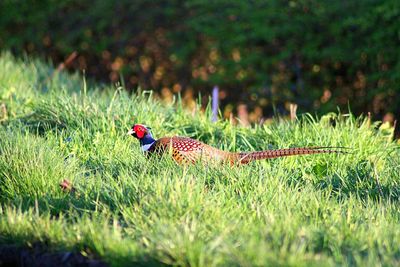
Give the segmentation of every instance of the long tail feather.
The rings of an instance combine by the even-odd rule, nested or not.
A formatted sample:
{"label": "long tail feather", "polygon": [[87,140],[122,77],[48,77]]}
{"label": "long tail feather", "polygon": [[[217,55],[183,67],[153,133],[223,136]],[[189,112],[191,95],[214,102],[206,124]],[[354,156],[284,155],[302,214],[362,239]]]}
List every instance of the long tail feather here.
{"label": "long tail feather", "polygon": [[270,159],[280,157],[284,157],[296,155],[307,155],[312,154],[331,153],[346,154],[350,153],[339,149],[350,149],[343,147],[305,147],[303,148],[293,148],[281,149],[261,151],[251,152],[247,152],[237,153],[237,161],[241,163],[241,164],[245,164],[255,160]]}
{"label": "long tail feather", "polygon": [[[304,148],[311,149],[321,149],[336,150],[340,149],[349,150],[354,149],[350,147],[334,146],[316,146],[314,147],[306,147]],[[344,152],[346,151],[342,151],[340,152]]]}

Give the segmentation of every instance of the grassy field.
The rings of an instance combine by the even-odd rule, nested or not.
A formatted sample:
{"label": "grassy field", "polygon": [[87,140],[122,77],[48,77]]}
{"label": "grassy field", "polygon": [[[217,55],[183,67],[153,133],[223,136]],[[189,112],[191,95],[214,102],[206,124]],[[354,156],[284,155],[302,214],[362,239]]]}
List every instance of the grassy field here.
{"label": "grassy field", "polygon": [[[0,244],[13,244],[23,247],[41,246],[48,251],[75,251],[89,256],[94,255],[112,266],[139,264],[147,265],[208,266],[309,266],[356,265],[363,266],[400,265],[400,146],[391,140],[392,129],[351,115],[329,114],[317,119],[305,114],[294,122],[277,119],[269,124],[247,128],[235,126],[226,121],[211,123],[209,112],[193,114],[184,110],[178,98],[174,104],[164,104],[145,92],[130,96],[121,89],[110,87],[100,90],[94,85],[87,85],[82,77],[53,72],[51,67],[41,62],[29,60],[17,60],[3,52],[0,59]],[[346,155],[318,155],[291,157],[258,162],[243,166],[178,166],[167,157],[147,159],[141,153],[137,140],[124,134],[135,121],[151,126],[156,137],[171,135],[189,136],[223,149],[233,151],[245,151],[315,145],[351,147],[353,153]],[[62,191],[59,184],[63,179],[69,179],[79,191],[74,194]]]}

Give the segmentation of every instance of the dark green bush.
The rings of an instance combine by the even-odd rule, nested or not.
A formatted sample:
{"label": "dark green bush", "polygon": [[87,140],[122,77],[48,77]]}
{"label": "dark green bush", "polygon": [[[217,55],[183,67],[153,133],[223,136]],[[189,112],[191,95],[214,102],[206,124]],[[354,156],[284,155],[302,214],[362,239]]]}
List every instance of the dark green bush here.
{"label": "dark green bush", "polygon": [[279,111],[286,110],[289,102],[297,103],[303,111],[328,112],[339,106],[346,109],[349,102],[353,111],[358,113],[370,111],[381,117],[388,113],[400,114],[399,86],[400,74],[399,46],[400,42],[400,2],[395,0],[331,1],[231,1],[223,0],[210,2],[197,0],[181,1],[143,1],[108,1],[48,0],[34,1],[2,0],[0,4],[0,47],[17,53],[26,52],[50,57],[56,62],[60,62],[74,50],[80,54],[70,67],[84,69],[88,74],[107,81],[118,81],[122,75],[127,88],[136,89],[138,85],[146,89],[153,88],[165,97],[175,92],[184,91],[187,99],[195,97],[198,92],[208,93],[215,84],[220,85],[222,102],[229,109],[229,104],[242,101],[261,108],[265,115],[269,115],[275,106]]}

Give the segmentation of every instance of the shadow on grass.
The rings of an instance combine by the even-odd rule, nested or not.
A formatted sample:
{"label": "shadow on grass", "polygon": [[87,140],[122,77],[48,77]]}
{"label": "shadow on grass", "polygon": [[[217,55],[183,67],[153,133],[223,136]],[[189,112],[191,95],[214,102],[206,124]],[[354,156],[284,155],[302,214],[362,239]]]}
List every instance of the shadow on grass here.
{"label": "shadow on grass", "polygon": [[[28,247],[21,245],[0,244],[0,267],[22,266],[43,267],[62,266],[99,267],[111,266],[102,259],[93,253],[86,253],[85,257],[80,251],[66,251],[62,249],[56,249],[48,247],[45,243],[37,243],[32,246]],[[127,266],[169,266],[149,256],[144,256],[136,258],[127,257],[118,259],[118,262],[113,262],[112,265]]]}
{"label": "shadow on grass", "polygon": [[91,255],[87,257],[83,256],[81,253],[75,252],[69,252],[63,251],[55,252],[51,252],[43,247],[43,245],[38,245],[31,248],[24,247],[15,245],[0,245],[0,266],[31,266],[33,267],[38,266],[44,267],[49,266],[79,266],[104,267],[109,265],[101,261],[96,259]]}
{"label": "shadow on grass", "polygon": [[321,178],[321,179],[309,181],[305,179],[300,171],[293,171],[290,176],[290,178],[287,182],[290,186],[312,184],[317,190],[326,190],[330,189],[338,199],[354,195],[358,196],[361,199],[371,199],[375,201],[386,200],[394,202],[400,202],[400,188],[391,185],[386,182],[383,183],[379,181],[375,175],[373,163],[365,160],[359,162],[354,168],[348,168],[344,175],[335,174],[331,175],[328,175],[328,165],[315,165],[309,173]]}

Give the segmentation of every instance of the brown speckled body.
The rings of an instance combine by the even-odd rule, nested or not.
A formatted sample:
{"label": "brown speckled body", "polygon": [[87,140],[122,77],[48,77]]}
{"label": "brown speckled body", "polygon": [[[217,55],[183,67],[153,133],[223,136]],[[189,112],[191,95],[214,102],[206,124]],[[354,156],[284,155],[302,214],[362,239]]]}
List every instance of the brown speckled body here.
{"label": "brown speckled body", "polygon": [[158,139],[147,152],[150,153],[162,154],[166,152],[171,154],[174,160],[179,164],[194,163],[200,160],[208,162],[208,161],[219,162],[224,162],[232,164],[245,164],[255,160],[267,159],[281,157],[296,155],[314,154],[321,153],[342,153],[344,152],[329,149],[322,147],[294,148],[271,150],[251,152],[242,152],[236,153],[223,151],[215,148],[196,140],[185,137],[166,137]]}
{"label": "brown speckled body", "polygon": [[185,137],[165,137],[157,140],[149,150],[148,153],[154,153],[161,154],[166,152],[171,154],[174,160],[179,164],[183,163],[194,163],[199,160],[206,160],[223,161],[227,159],[231,153],[219,150],[215,148],[193,139]]}

